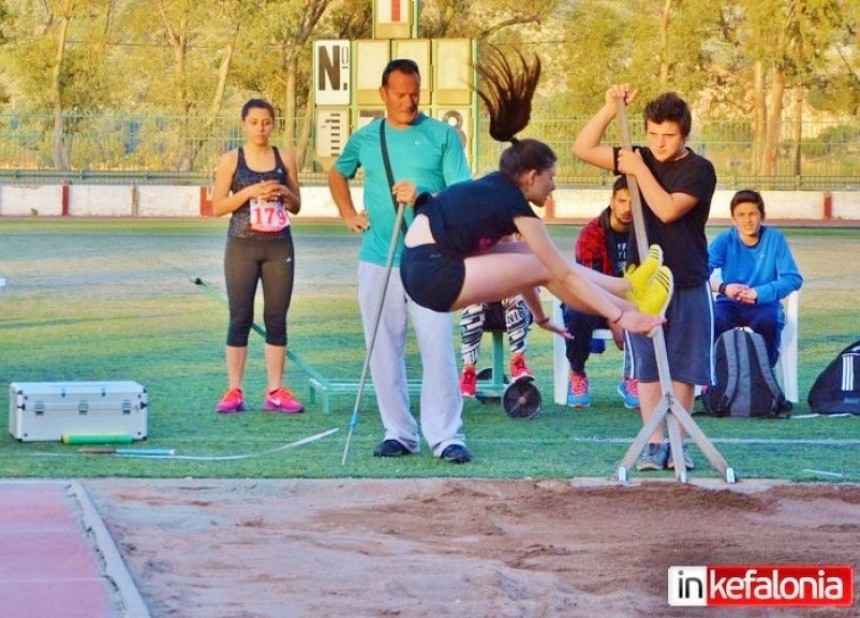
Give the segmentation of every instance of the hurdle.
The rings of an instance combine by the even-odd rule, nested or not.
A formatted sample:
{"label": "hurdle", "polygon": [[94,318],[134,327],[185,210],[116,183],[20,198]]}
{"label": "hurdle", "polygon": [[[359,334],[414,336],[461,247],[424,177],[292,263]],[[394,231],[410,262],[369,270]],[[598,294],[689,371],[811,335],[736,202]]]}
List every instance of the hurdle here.
{"label": "hurdle", "polygon": [[[663,326],[656,330],[652,339],[654,346],[662,398],[626,452],[616,469],[614,478],[623,483],[628,482],[628,472],[645,446],[652,432],[665,420],[668,430],[670,446],[675,456],[674,470],[676,481],[687,483],[687,472],[680,455],[683,451],[682,427],[697,445],[713,467],[728,484],[736,483],[735,472],[693,419],[691,415],[674,397]],[[649,246],[643,216],[641,197],[635,176],[627,175],[628,184],[632,205],[634,229],[636,234],[638,255],[647,256]],[[624,97],[618,97],[616,106],[622,147],[626,150],[632,149]]]}

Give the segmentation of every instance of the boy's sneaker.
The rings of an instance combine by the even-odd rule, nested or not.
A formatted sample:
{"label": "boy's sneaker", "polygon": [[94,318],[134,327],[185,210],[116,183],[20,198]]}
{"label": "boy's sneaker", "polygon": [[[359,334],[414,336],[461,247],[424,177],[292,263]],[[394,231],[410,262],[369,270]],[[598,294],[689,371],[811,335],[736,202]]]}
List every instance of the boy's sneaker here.
{"label": "boy's sneaker", "polygon": [[672,297],[674,289],[674,284],[672,272],[667,267],[661,266],[657,271],[650,284],[642,296],[637,299],[638,308],[641,313],[649,315],[663,317]]}
{"label": "boy's sneaker", "polygon": [[[686,470],[691,470],[695,467],[687,445],[685,442],[682,447],[683,460]],[[672,454],[671,445],[666,444],[666,449],[668,454],[667,458],[666,467],[668,469],[674,469],[674,459]]]}
{"label": "boy's sneaker", "polygon": [[530,368],[526,365],[524,353],[514,353],[511,358],[510,363],[510,371],[512,379],[514,382],[524,378],[533,378],[534,374]]}
{"label": "boy's sneaker", "polygon": [[653,278],[659,269],[663,264],[663,253],[662,248],[658,245],[654,244],[649,247],[648,256],[638,266],[632,265],[628,266],[624,274],[624,276],[631,285],[631,290],[627,297],[636,303],[643,296],[649,287]]}
{"label": "boy's sneaker", "polygon": [[475,398],[476,394],[477,375],[474,365],[465,365],[460,378],[460,391],[462,396],[468,398]]}
{"label": "boy's sneaker", "polygon": [[624,378],[617,388],[618,393],[623,398],[625,408],[630,409],[635,409],[639,408],[638,380],[634,378]]}
{"label": "boy's sneaker", "polygon": [[243,395],[242,389],[237,388],[230,388],[225,394],[216,406],[216,412],[225,414],[241,412],[245,410]]}
{"label": "boy's sneaker", "polygon": [[668,455],[666,444],[659,444],[649,443],[641,455],[636,465],[637,471],[654,471],[663,470],[666,466]]}
{"label": "boy's sneaker", "polygon": [[571,373],[567,397],[567,405],[574,408],[586,408],[590,406],[591,402],[589,382],[586,375],[572,372]]}
{"label": "boy's sneaker", "polygon": [[281,412],[289,414],[294,414],[303,412],[304,408],[302,404],[296,400],[292,392],[284,387],[281,387],[273,391],[267,393],[263,406],[263,410],[273,412]]}

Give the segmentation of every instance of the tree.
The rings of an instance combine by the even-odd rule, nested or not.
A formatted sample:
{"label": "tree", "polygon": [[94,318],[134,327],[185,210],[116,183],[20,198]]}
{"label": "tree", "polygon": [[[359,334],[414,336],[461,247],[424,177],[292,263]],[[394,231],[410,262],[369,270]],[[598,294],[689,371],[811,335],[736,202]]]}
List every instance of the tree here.
{"label": "tree", "polygon": [[802,117],[807,85],[830,62],[829,56],[836,42],[843,37],[847,18],[846,10],[851,3],[834,0],[742,0],[737,3],[738,41],[742,45],[751,76],[753,139],[752,173],[759,175],[775,175],[777,171],[778,148],[781,140],[786,91],[793,88],[794,130],[795,153],[793,170],[795,174],[801,173],[800,145],[802,138]]}
{"label": "tree", "polygon": [[[11,15],[4,1],[0,0],[0,50],[10,41],[11,29],[10,27],[12,19]],[[9,96],[4,84],[0,84],[0,104],[6,104],[9,100]]]}
{"label": "tree", "polygon": [[38,10],[33,10],[32,3],[18,2],[11,6],[16,14],[16,44],[12,47],[11,58],[21,95],[33,109],[48,111],[52,114],[52,141],[51,158],[55,169],[67,170],[71,167],[70,157],[71,139],[75,132],[77,121],[66,117],[67,113],[98,110],[110,100],[109,77],[104,69],[107,52],[106,41],[111,25],[113,3],[109,0],[95,0],[88,2],[77,0],[43,0]]}
{"label": "tree", "polygon": [[[145,97],[149,106],[171,112],[179,118],[179,130],[181,144],[175,165],[178,171],[188,171],[193,169],[201,148],[222,108],[235,49],[237,36],[242,24],[243,9],[247,10],[251,6],[244,1],[200,0],[138,0],[133,2],[125,16],[126,30],[148,45],[135,49],[133,55],[143,60],[143,66],[150,65],[153,74],[158,76],[158,83],[149,82]],[[196,120],[201,117],[205,119],[202,123]]]}
{"label": "tree", "polygon": [[564,102],[564,107],[571,114],[590,116],[608,86],[614,83],[627,82],[639,89],[639,102],[646,100],[668,90],[678,91],[692,104],[706,85],[712,61],[707,44],[718,31],[720,13],[715,3],[693,2],[678,0],[638,0],[622,3],[611,0],[580,0],[563,15],[565,39],[562,43],[565,61],[562,71],[566,76],[566,90],[571,94]]}
{"label": "tree", "polygon": [[560,4],[560,0],[533,0],[529,3],[518,0],[426,0],[423,4],[419,21],[419,37],[424,38],[468,38],[480,41],[488,40],[501,31],[527,25],[539,25],[545,22],[555,8]]}
{"label": "tree", "polygon": [[[294,148],[300,169],[306,165],[313,118],[310,42],[312,38],[369,38],[371,34],[371,5],[365,0],[303,0],[303,2],[276,2],[266,14],[258,14],[257,19],[247,30],[246,37],[254,37],[259,49],[259,42],[264,42],[264,52],[245,56],[237,70],[237,78],[243,88],[257,93],[272,101],[284,120],[281,142],[287,147]],[[297,133],[297,122],[300,108],[303,112],[301,126]]]}

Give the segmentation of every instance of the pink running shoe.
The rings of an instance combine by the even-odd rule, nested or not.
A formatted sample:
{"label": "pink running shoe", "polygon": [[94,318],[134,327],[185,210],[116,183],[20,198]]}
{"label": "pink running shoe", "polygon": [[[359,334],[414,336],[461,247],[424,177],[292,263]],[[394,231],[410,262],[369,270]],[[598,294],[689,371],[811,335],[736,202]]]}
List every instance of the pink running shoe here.
{"label": "pink running shoe", "polygon": [[512,355],[510,362],[510,369],[512,380],[517,381],[524,378],[533,378],[534,374],[530,368],[526,365],[524,353],[516,353]]}
{"label": "pink running shoe", "polygon": [[241,412],[245,410],[243,395],[242,390],[237,388],[230,388],[216,406],[216,412],[226,414]]}
{"label": "pink running shoe", "polygon": [[475,398],[476,394],[477,377],[475,367],[472,365],[465,365],[459,382],[461,395],[467,398]]}
{"label": "pink running shoe", "polygon": [[281,387],[268,393],[263,404],[263,410],[273,412],[281,412],[289,414],[296,414],[304,411],[304,407],[300,402],[296,400],[292,392],[284,387]]}

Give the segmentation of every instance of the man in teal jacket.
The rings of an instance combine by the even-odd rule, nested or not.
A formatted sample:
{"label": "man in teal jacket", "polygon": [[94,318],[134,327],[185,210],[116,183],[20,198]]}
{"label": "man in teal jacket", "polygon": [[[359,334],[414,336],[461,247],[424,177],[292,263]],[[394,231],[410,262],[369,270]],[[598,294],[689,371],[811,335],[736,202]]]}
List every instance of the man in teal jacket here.
{"label": "man in teal jacket", "polygon": [[[420,429],[435,456],[452,463],[466,463],[472,458],[465,445],[462,423],[463,400],[460,393],[453,337],[453,318],[450,312],[436,312],[416,304],[403,289],[399,272],[402,236],[389,278],[385,276],[388,248],[394,229],[396,213],[382,155],[383,131],[395,184],[403,180],[414,183],[418,192],[437,192],[451,184],[471,178],[462,142],[452,126],[427,116],[419,111],[420,76],[417,64],[411,60],[397,59],[390,62],[383,72],[380,96],[386,107],[386,118],[366,125],[352,135],[328,176],[332,196],[348,229],[363,234],[358,266],[358,294],[366,341],[370,346],[382,286],[388,281],[378,329],[370,358],[370,372],[386,437],[373,451],[378,457],[397,457],[419,452],[419,426],[410,411],[405,358],[407,322],[411,318],[416,334],[423,370],[420,406]],[[358,212],[353,203],[348,183],[360,167],[364,170],[364,211]],[[409,207],[404,221],[411,222],[415,215]]]}

